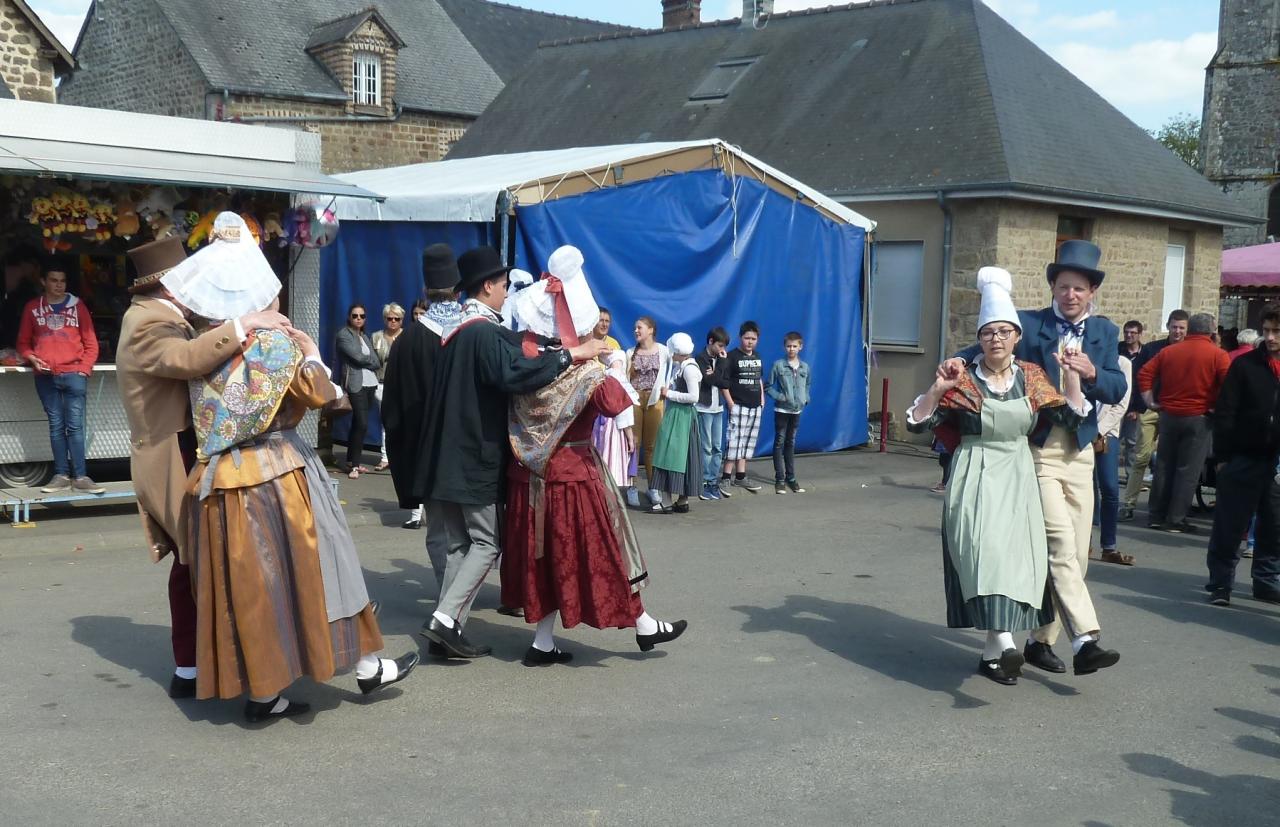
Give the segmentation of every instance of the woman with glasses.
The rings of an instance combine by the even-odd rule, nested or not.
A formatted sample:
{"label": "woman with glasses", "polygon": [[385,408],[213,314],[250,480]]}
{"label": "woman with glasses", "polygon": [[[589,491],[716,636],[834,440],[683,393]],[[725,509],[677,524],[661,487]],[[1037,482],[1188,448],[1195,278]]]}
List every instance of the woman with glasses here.
{"label": "woman with glasses", "polygon": [[368,425],[368,416],[379,382],[377,373],[382,364],[365,329],[367,312],[363,304],[355,303],[348,309],[346,326],[337,334],[337,348],[340,367],[340,384],[350,397],[351,415],[345,466],[349,479],[357,480],[360,474],[370,471],[360,463]]}
{"label": "woman with glasses", "polygon": [[1076,427],[1086,409],[1078,373],[1063,364],[1063,392],[1059,392],[1039,366],[1013,359],[1021,333],[1019,318],[1010,295],[1012,277],[1002,269],[984,266],[977,277],[981,296],[978,337],[981,353],[963,369],[944,363],[935,382],[907,411],[908,430],[918,433],[928,429],[960,435],[945,496],[942,531],[947,622],[949,628],[975,628],[988,631],[977,672],[1002,685],[1015,685],[1025,659],[1011,632],[1038,628],[1053,619],[1053,611],[1048,587],[1048,550],[1038,484],[1028,438],[1044,418],[1069,428]]}
{"label": "woman with glasses", "polygon": [[[381,364],[375,373],[377,380],[375,399],[381,411],[386,366],[392,345],[403,331],[405,312],[402,306],[392,301],[382,309],[384,328],[374,333],[372,337],[373,348]],[[381,443],[381,456],[375,471],[384,471],[389,467],[385,431]]]}

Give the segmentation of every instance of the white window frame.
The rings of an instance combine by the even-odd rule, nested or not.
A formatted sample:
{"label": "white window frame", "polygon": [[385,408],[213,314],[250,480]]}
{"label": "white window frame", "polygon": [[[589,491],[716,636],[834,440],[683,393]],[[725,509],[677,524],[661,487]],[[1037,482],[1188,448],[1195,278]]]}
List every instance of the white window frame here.
{"label": "white window frame", "polygon": [[365,106],[382,106],[382,57],[374,52],[356,51],[353,55],[353,77],[352,96],[354,104]]}
{"label": "white window frame", "polygon": [[1167,322],[1171,312],[1182,307],[1185,287],[1186,245],[1169,243],[1166,248],[1166,259],[1163,283],[1164,287],[1161,321],[1161,330],[1167,332]]}
{"label": "white window frame", "polygon": [[[924,282],[925,244],[923,240],[907,240],[877,241],[876,268],[872,275],[871,335],[873,347],[900,348],[919,348],[921,344]],[[887,254],[893,249],[906,250],[911,249],[918,260],[918,267],[910,273],[891,272],[885,268],[886,258],[892,263],[892,256]],[[904,305],[889,304],[889,300],[908,303]],[[889,280],[902,283],[890,284]],[[914,314],[914,325],[910,324]]]}

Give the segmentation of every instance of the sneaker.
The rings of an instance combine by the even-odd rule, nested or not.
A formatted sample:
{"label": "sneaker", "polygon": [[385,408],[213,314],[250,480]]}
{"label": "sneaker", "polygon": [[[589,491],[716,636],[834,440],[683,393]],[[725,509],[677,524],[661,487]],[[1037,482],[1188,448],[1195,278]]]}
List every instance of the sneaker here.
{"label": "sneaker", "polygon": [[71,479],[65,475],[57,475],[52,478],[48,484],[41,489],[42,493],[56,493],[65,491],[71,489],[73,484]]}
{"label": "sneaker", "polygon": [[791,479],[785,482],[792,492],[798,494],[805,493],[805,489],[800,485],[796,479]]}
{"label": "sneaker", "polygon": [[710,499],[715,501],[722,500],[722,494],[718,482],[713,481],[707,484],[707,491]]}
{"label": "sneaker", "polygon": [[762,486],[750,477],[745,477],[740,479],[735,478],[734,484],[739,486],[752,493],[758,493],[762,488]]}
{"label": "sneaker", "polygon": [[1170,533],[1183,534],[1195,534],[1199,531],[1196,527],[1184,519],[1182,522],[1165,526],[1163,529]]}
{"label": "sneaker", "polygon": [[732,484],[730,480],[726,479],[721,479],[718,484],[719,491],[722,498],[727,499],[733,496],[731,489]]}
{"label": "sneaker", "polygon": [[1248,546],[1243,550],[1241,554],[1242,558],[1253,558],[1254,554],[1254,547]]}
{"label": "sneaker", "polygon": [[781,481],[777,481],[774,486],[775,494],[784,495],[788,493],[786,485]]}
{"label": "sneaker", "polygon": [[1134,509],[1131,507],[1120,507],[1117,518],[1119,522],[1126,522],[1134,520]]}
{"label": "sneaker", "polygon": [[946,490],[946,485],[942,483],[938,483],[930,488],[929,491],[936,494],[945,494]]}
{"label": "sneaker", "polygon": [[704,482],[699,497],[700,500],[707,501],[714,499],[714,497],[711,492],[712,485]]}
{"label": "sneaker", "polygon": [[625,494],[625,498],[627,505],[633,508],[640,508],[639,494],[636,488],[632,487],[628,487]]}
{"label": "sneaker", "polygon": [[100,494],[105,493],[105,488],[99,485],[86,475],[75,479],[72,483],[72,488],[79,493]]}
{"label": "sneaker", "polygon": [[1226,588],[1218,588],[1213,590],[1208,600],[1211,605],[1220,606],[1229,606],[1231,590]]}

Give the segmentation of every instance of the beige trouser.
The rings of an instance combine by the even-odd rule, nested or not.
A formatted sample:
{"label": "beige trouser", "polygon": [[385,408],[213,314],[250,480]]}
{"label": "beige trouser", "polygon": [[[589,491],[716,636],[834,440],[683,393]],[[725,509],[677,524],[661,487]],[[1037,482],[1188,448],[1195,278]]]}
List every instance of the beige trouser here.
{"label": "beige trouser", "polygon": [[1085,581],[1092,527],[1094,462],[1094,453],[1090,444],[1078,451],[1074,435],[1059,427],[1054,427],[1043,447],[1031,446],[1040,491],[1049,553],[1049,575],[1057,619],[1031,633],[1036,640],[1051,645],[1056,641],[1064,620],[1071,635],[1099,632],[1099,625]]}
{"label": "beige trouser", "polygon": [[[1143,479],[1150,464],[1151,458],[1156,446],[1158,435],[1158,412],[1149,410],[1139,414],[1139,430],[1135,455],[1122,498],[1122,506],[1131,509],[1135,507],[1143,484]],[[1157,488],[1153,480],[1151,503],[1156,501],[1155,493]]]}

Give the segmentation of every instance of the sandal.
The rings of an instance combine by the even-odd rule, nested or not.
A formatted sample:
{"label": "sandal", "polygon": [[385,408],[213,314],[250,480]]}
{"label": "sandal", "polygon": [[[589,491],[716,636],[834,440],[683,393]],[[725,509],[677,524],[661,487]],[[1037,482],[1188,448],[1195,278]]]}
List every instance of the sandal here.
{"label": "sandal", "polygon": [[1136,561],[1134,556],[1121,553],[1116,550],[1103,550],[1100,555],[1100,561],[1125,566],[1134,566]]}
{"label": "sandal", "polygon": [[387,470],[389,467],[389,461],[383,460],[378,463],[373,470],[377,472],[381,472]]}
{"label": "sandal", "polygon": [[347,475],[349,479],[354,480],[358,480],[360,474],[358,468],[352,468]]}

